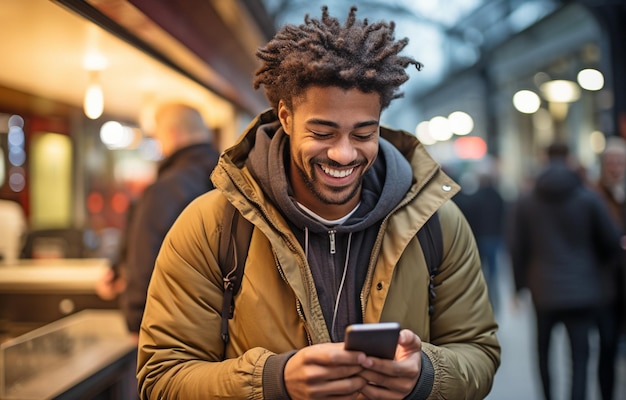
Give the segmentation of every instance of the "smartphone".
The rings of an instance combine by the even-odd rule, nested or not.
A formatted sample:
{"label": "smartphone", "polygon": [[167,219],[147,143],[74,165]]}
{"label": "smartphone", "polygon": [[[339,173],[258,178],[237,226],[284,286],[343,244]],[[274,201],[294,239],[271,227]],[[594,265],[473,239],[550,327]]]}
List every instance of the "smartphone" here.
{"label": "smartphone", "polygon": [[380,323],[354,324],[347,327],[345,334],[345,350],[363,351],[369,356],[387,359],[394,359],[400,328],[399,322],[384,322]]}

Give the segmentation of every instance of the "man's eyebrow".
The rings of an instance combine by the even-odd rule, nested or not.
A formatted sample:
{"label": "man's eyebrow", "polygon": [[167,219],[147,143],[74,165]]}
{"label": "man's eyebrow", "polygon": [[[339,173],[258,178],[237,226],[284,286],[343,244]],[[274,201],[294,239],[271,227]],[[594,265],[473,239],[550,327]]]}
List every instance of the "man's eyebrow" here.
{"label": "man's eyebrow", "polygon": [[[335,123],[336,122],[320,119],[315,118],[305,121],[310,124],[322,125],[334,128],[340,128],[339,124]],[[371,120],[359,122],[353,125],[353,129],[364,127],[377,125],[379,124],[379,120]]]}

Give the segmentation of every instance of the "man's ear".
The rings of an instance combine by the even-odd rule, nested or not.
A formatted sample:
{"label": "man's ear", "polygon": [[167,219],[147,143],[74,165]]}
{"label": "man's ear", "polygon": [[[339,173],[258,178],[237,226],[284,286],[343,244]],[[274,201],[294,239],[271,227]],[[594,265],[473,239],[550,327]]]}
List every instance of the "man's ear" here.
{"label": "man's ear", "polygon": [[290,135],[293,125],[293,117],[291,112],[284,101],[280,99],[278,106],[277,114],[283,128],[283,129],[287,135]]}

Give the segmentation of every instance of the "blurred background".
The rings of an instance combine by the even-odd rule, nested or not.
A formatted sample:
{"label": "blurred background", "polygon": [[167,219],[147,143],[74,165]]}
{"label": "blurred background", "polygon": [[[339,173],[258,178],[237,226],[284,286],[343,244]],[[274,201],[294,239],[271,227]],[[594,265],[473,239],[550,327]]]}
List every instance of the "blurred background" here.
{"label": "blurred background", "polygon": [[[254,91],[251,80],[257,66],[255,52],[285,23],[301,24],[306,13],[318,17],[323,1],[300,0],[0,0],[0,214],[0,339],[14,338],[85,309],[116,309],[116,303],[97,298],[91,285],[117,252],[129,205],[154,178],[161,155],[152,134],[154,108],[160,101],[181,100],[198,107],[215,134],[220,150],[229,147],[255,114],[269,107],[261,91]],[[396,21],[396,38],[409,37],[405,53],[424,63],[423,71],[409,70],[411,78],[402,88],[404,96],[383,113],[383,124],[413,132],[452,176],[473,192],[481,175],[490,174],[496,179],[496,189],[506,202],[513,202],[528,186],[543,163],[543,149],[555,140],[567,143],[582,172],[592,181],[599,175],[599,157],[610,137],[626,137],[626,6],[624,0],[328,0],[330,13],[344,19],[352,3],[359,7],[358,16]],[[500,256],[503,272],[498,279],[504,311],[498,313],[503,344],[511,343],[517,353],[505,352],[492,399],[538,398],[537,376],[533,371],[532,324],[528,308],[507,309],[506,304],[513,291],[505,254]],[[516,387],[511,379],[518,374]]]}

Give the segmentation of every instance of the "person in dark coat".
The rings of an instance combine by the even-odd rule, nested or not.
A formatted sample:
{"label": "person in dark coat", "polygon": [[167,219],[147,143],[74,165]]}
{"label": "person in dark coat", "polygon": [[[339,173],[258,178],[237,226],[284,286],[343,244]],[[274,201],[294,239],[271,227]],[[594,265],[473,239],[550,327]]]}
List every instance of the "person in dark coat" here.
{"label": "person in dark coat", "polygon": [[[612,305],[607,306],[605,311],[597,315],[600,344],[599,367],[600,387],[603,400],[612,399],[614,394],[618,352],[620,337],[626,338],[626,296],[625,292],[626,266],[626,253],[623,248],[616,257],[609,261],[608,267],[613,273],[607,278],[608,284],[613,284],[617,291],[617,295]],[[604,150],[600,156],[600,174],[598,180],[593,185],[607,205],[616,223],[624,235],[624,208],[626,196],[626,141],[620,137],[610,137]]]}
{"label": "person in dark coat", "polygon": [[494,172],[495,164],[489,159],[485,159],[476,173],[472,171],[471,178],[461,180],[462,190],[453,199],[465,216],[475,236],[481,259],[482,267],[489,292],[490,301],[495,313],[499,312],[500,306],[498,289],[499,275],[499,257],[504,248],[503,244],[504,239],[506,204],[497,187],[497,178]]}
{"label": "person in dark coat", "polygon": [[616,295],[613,285],[607,284],[607,277],[611,270],[606,267],[606,260],[619,251],[620,230],[613,221],[606,206],[597,193],[584,184],[579,174],[567,164],[568,149],[565,145],[555,144],[548,148],[549,166],[538,176],[534,188],[527,194],[521,197],[515,207],[509,245],[517,291],[529,288],[536,314],[538,360],[543,390],[546,399],[552,399],[549,365],[550,340],[553,327],[558,323],[564,323],[569,338],[572,362],[571,399],[584,399],[587,391],[587,366],[589,358],[589,334],[596,324],[595,316],[613,302]]}
{"label": "person in dark coat", "polygon": [[174,102],[161,105],[155,113],[154,137],[159,142],[164,159],[159,163],[156,181],[148,186],[133,206],[124,237],[125,243],[121,243],[119,264],[121,271],[118,275],[124,281],[113,280],[114,273],[107,274],[108,284],[120,291],[120,304],[125,317],[129,331],[134,337],[138,334],[146,299],[146,294],[156,258],[165,235],[183,209],[195,198],[213,188],[210,176],[218,161],[219,153],[212,143],[212,133],[198,110],[186,104]]}

